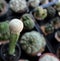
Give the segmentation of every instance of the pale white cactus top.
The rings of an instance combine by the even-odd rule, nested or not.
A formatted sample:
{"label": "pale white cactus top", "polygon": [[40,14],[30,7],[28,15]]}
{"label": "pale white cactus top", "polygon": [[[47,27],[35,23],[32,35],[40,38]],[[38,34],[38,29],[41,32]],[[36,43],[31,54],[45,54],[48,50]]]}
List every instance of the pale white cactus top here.
{"label": "pale white cactus top", "polygon": [[24,0],[11,0],[10,3],[10,7],[13,11],[17,12],[21,10],[24,10],[27,6],[26,1]]}
{"label": "pale white cactus top", "polygon": [[19,34],[23,29],[23,22],[21,20],[17,19],[12,19],[9,24],[10,31],[15,34]]}

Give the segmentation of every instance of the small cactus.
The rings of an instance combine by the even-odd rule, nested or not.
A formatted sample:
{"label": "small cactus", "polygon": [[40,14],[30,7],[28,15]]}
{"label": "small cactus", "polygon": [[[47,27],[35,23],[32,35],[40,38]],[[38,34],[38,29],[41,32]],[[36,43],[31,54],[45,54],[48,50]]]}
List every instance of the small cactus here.
{"label": "small cactus", "polygon": [[53,18],[55,16],[56,12],[56,10],[52,7],[48,7],[47,10],[48,16],[49,18]]}
{"label": "small cactus", "polygon": [[51,23],[52,25],[56,25],[56,24],[60,23],[60,18],[59,17],[55,17],[57,18],[52,19]]}
{"label": "small cactus", "polygon": [[54,30],[54,28],[52,24],[47,23],[45,26],[45,32],[48,33],[52,33]]}
{"label": "small cactus", "polygon": [[0,40],[8,40],[10,36],[9,25],[9,24],[6,20],[5,22],[1,22],[0,25]]}
{"label": "small cactus", "polygon": [[56,6],[56,10],[59,11],[60,11],[60,2],[58,2],[54,5]]}
{"label": "small cactus", "polygon": [[24,26],[25,28],[31,30],[29,29],[33,29],[35,25],[34,21],[30,16],[29,18],[29,14],[25,14],[24,16],[23,14],[22,20],[24,24]]}
{"label": "small cactus", "polygon": [[31,54],[31,55],[36,53],[37,52],[41,51],[40,53],[44,51],[42,51],[41,50],[42,48],[43,50],[46,44],[45,38],[44,38],[42,34],[39,34],[39,33],[35,31],[30,31],[32,32],[28,32],[24,34],[21,38],[20,43],[22,47],[22,48],[27,54]]}
{"label": "small cactus", "polygon": [[15,19],[11,20],[11,22],[9,24],[10,31],[11,35],[10,33],[10,37],[9,50],[9,54],[12,55],[16,52],[15,51],[16,44],[18,40],[20,33],[23,29],[23,25],[22,21],[21,21],[18,19]]}
{"label": "small cactus", "polygon": [[47,10],[42,8],[43,7],[37,7],[35,13],[35,14],[37,20],[38,18],[42,20],[46,18],[47,16]]}

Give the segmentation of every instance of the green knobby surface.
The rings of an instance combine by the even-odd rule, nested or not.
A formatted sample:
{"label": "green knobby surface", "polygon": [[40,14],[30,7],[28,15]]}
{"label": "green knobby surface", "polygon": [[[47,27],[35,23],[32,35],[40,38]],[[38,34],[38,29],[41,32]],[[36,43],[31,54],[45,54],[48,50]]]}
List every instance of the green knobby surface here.
{"label": "green knobby surface", "polygon": [[0,22],[0,40],[8,40],[10,36],[9,25],[8,21],[4,21],[6,22]]}
{"label": "green knobby surface", "polygon": [[56,3],[56,8],[59,12],[60,10],[60,2]]}
{"label": "green knobby surface", "polygon": [[10,38],[9,49],[9,54],[12,55],[16,52],[15,51],[16,44],[18,40],[18,38],[19,38],[17,34],[15,34],[11,33]]}
{"label": "green knobby surface", "polygon": [[55,25],[60,23],[60,18],[59,17],[55,17],[57,18],[52,19],[51,24],[54,25]]}
{"label": "green knobby surface", "polygon": [[33,20],[28,16],[24,16],[22,19],[24,20],[22,20],[24,24],[24,27],[27,29],[33,29],[35,25]]}
{"label": "green knobby surface", "polygon": [[47,11],[44,9],[37,9],[36,12],[36,16],[42,19],[45,19],[47,15]]}
{"label": "green knobby surface", "polygon": [[56,12],[56,11],[53,7],[49,7],[47,8],[48,16],[48,17],[52,17],[51,18],[55,16]]}
{"label": "green knobby surface", "polygon": [[52,24],[47,23],[45,27],[45,32],[49,33],[47,32],[53,32],[54,30],[54,28]]}

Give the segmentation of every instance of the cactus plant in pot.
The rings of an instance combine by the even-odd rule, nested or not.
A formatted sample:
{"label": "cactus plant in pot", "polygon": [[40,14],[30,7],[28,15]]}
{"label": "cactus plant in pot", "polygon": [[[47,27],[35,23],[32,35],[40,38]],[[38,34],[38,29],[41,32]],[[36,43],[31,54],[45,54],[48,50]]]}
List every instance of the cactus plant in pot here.
{"label": "cactus plant in pot", "polygon": [[0,22],[0,45],[5,44],[9,42],[10,33],[9,26],[9,21],[3,21],[5,22]]}
{"label": "cactus plant in pot", "polygon": [[7,2],[4,0],[0,0],[0,19],[6,18],[6,14],[7,14],[9,8]]}
{"label": "cactus plant in pot", "polygon": [[9,42],[10,40],[9,44],[6,44],[1,47],[1,53],[2,59],[5,61],[9,61],[7,60],[11,61],[15,61],[19,59],[21,54],[20,46],[19,46],[17,42],[21,31],[22,31],[23,27],[23,25],[22,21],[21,21],[18,19],[14,19],[10,21],[9,24],[10,33],[10,37]]}

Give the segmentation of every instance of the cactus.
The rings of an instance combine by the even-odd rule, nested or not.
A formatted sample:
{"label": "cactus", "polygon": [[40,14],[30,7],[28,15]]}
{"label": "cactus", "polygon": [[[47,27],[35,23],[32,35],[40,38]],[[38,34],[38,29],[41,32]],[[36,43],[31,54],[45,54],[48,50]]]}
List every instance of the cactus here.
{"label": "cactus", "polygon": [[47,23],[45,26],[45,31],[46,33],[50,33],[54,31],[54,28],[52,24]]}
{"label": "cactus", "polygon": [[57,18],[52,19],[51,23],[52,25],[56,25],[56,24],[60,23],[60,18],[59,17],[55,17]]}
{"label": "cactus", "polygon": [[10,36],[9,25],[9,24],[6,20],[5,22],[1,22],[0,25],[0,40],[8,40]]}
{"label": "cactus", "polygon": [[[30,31],[32,32],[28,32],[24,34],[21,38],[20,43],[21,45],[23,50],[28,54],[33,54],[39,51],[43,48],[43,50],[46,44],[45,38],[44,38],[42,34],[39,34],[39,33],[35,31]],[[43,51],[42,50],[42,52],[43,52]],[[40,51],[40,53],[41,53],[41,52]]]}
{"label": "cactus", "polygon": [[14,54],[15,50],[15,47],[19,37],[19,35],[11,33],[10,38],[9,49],[9,53],[10,55]]}
{"label": "cactus", "polygon": [[53,17],[55,16],[56,12],[56,10],[52,7],[48,7],[47,9],[48,17],[52,18]]}
{"label": "cactus", "polygon": [[22,20],[24,24],[24,27],[27,29],[33,29],[35,25],[35,24],[32,18],[29,17],[29,14],[25,14],[24,16],[23,14]]}
{"label": "cactus", "polygon": [[56,10],[59,11],[60,11],[60,2],[58,2],[54,5],[56,6]]}
{"label": "cactus", "polygon": [[26,0],[10,0],[10,7],[13,11],[17,13],[17,12],[20,13],[20,10],[21,12],[26,10],[27,6]]}
{"label": "cactus", "polygon": [[42,19],[42,20],[46,18],[47,16],[47,10],[42,8],[43,7],[37,7],[35,13],[36,13],[36,17]]}
{"label": "cactus", "polygon": [[12,55],[16,52],[15,51],[16,44],[18,40],[20,33],[21,32],[23,28],[23,24],[22,21],[21,21],[18,19],[14,19],[12,20],[11,20],[10,24],[9,22],[10,32],[11,33],[10,37],[9,50],[9,54]]}
{"label": "cactus", "polygon": [[31,5],[30,6],[34,8],[38,6],[40,2],[40,0],[30,0],[27,2]]}

